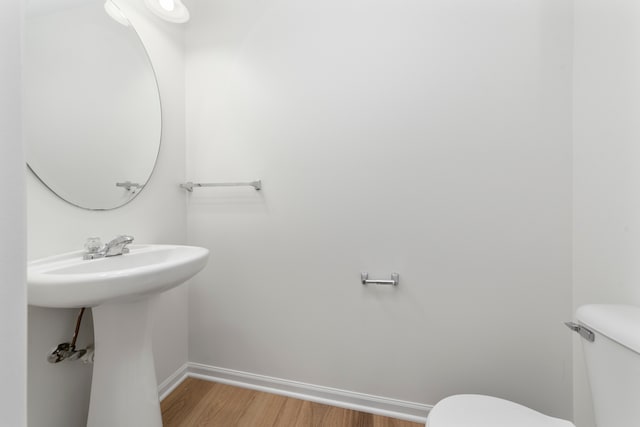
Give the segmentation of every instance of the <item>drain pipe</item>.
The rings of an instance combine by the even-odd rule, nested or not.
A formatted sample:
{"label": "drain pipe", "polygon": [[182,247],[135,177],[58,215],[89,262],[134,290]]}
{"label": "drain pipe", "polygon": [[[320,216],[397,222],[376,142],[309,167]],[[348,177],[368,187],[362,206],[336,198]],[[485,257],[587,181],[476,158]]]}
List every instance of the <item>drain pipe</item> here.
{"label": "drain pipe", "polygon": [[92,363],[94,354],[93,345],[89,345],[84,349],[76,350],[76,343],[83,315],[86,309],[84,306],[77,315],[75,328],[71,343],[68,342],[59,344],[48,352],[47,357],[47,361],[50,363],[58,363],[65,360],[75,360],[80,359],[85,363]]}

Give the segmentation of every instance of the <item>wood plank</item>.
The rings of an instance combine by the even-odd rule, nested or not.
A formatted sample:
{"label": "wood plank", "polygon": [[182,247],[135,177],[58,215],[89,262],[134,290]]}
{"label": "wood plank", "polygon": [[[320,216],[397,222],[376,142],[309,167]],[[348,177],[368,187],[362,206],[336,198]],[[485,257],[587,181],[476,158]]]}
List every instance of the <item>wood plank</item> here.
{"label": "wood plank", "polygon": [[161,404],[164,427],[328,427],[425,427],[420,424],[370,414],[272,394],[192,378],[188,378],[173,391]]}
{"label": "wood plank", "polygon": [[164,427],[179,427],[184,426],[185,418],[194,411],[198,404],[202,401],[204,396],[213,388],[214,383],[187,378],[171,393],[164,399],[161,405]]}

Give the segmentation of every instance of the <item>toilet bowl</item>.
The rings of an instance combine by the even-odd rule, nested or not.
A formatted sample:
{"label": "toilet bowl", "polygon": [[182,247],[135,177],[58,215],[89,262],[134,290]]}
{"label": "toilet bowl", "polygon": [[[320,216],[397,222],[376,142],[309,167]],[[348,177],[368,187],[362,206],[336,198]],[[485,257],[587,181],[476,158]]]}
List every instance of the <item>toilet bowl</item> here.
{"label": "toilet bowl", "polygon": [[450,396],[438,402],[430,412],[427,420],[426,427],[576,427],[571,422],[548,416],[514,402],[494,397],[482,395],[465,394]]}
{"label": "toilet bowl", "polygon": [[[638,402],[640,391],[640,307],[625,305],[586,305],[579,308],[575,314],[579,322],[566,325],[580,334],[585,357],[594,408],[596,424],[601,427],[621,427],[640,426],[640,406]],[[571,422],[551,417],[516,403],[493,397],[481,395],[455,395],[439,401],[430,412],[427,419],[426,427],[576,427]]]}

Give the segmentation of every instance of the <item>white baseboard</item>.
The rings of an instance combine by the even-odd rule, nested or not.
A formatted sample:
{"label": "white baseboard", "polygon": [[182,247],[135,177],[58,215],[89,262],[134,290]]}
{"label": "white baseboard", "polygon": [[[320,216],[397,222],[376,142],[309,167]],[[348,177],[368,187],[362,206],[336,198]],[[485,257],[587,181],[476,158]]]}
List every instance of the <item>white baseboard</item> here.
{"label": "white baseboard", "polygon": [[182,366],[175,372],[158,386],[158,392],[160,401],[164,400],[174,389],[188,377],[188,363],[186,363]]}
{"label": "white baseboard", "polygon": [[195,363],[187,363],[159,386],[159,392],[161,401],[182,382],[188,377],[195,378],[242,387],[309,401],[410,421],[425,424],[427,415],[432,406],[331,388],[233,370]]}

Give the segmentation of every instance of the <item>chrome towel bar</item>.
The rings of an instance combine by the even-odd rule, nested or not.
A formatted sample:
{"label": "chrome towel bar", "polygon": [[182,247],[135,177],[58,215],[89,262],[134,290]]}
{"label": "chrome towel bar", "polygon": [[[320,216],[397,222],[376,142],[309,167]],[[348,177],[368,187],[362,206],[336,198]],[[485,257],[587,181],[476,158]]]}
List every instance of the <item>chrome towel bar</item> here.
{"label": "chrome towel bar", "polygon": [[201,183],[187,182],[179,185],[180,187],[190,192],[192,192],[194,188],[199,187],[224,187],[247,186],[251,186],[257,191],[261,190],[262,186],[261,179],[256,181],[248,182],[239,182],[217,183]]}
{"label": "chrome towel bar", "polygon": [[122,187],[126,189],[127,191],[131,191],[132,188],[139,189],[143,188],[143,185],[129,181],[124,181],[126,182],[118,182],[116,183],[116,187]]}
{"label": "chrome towel bar", "polygon": [[364,285],[370,284],[383,285],[389,285],[398,286],[399,282],[399,273],[391,273],[391,280],[373,280],[368,278],[368,272],[361,272],[361,283]]}

